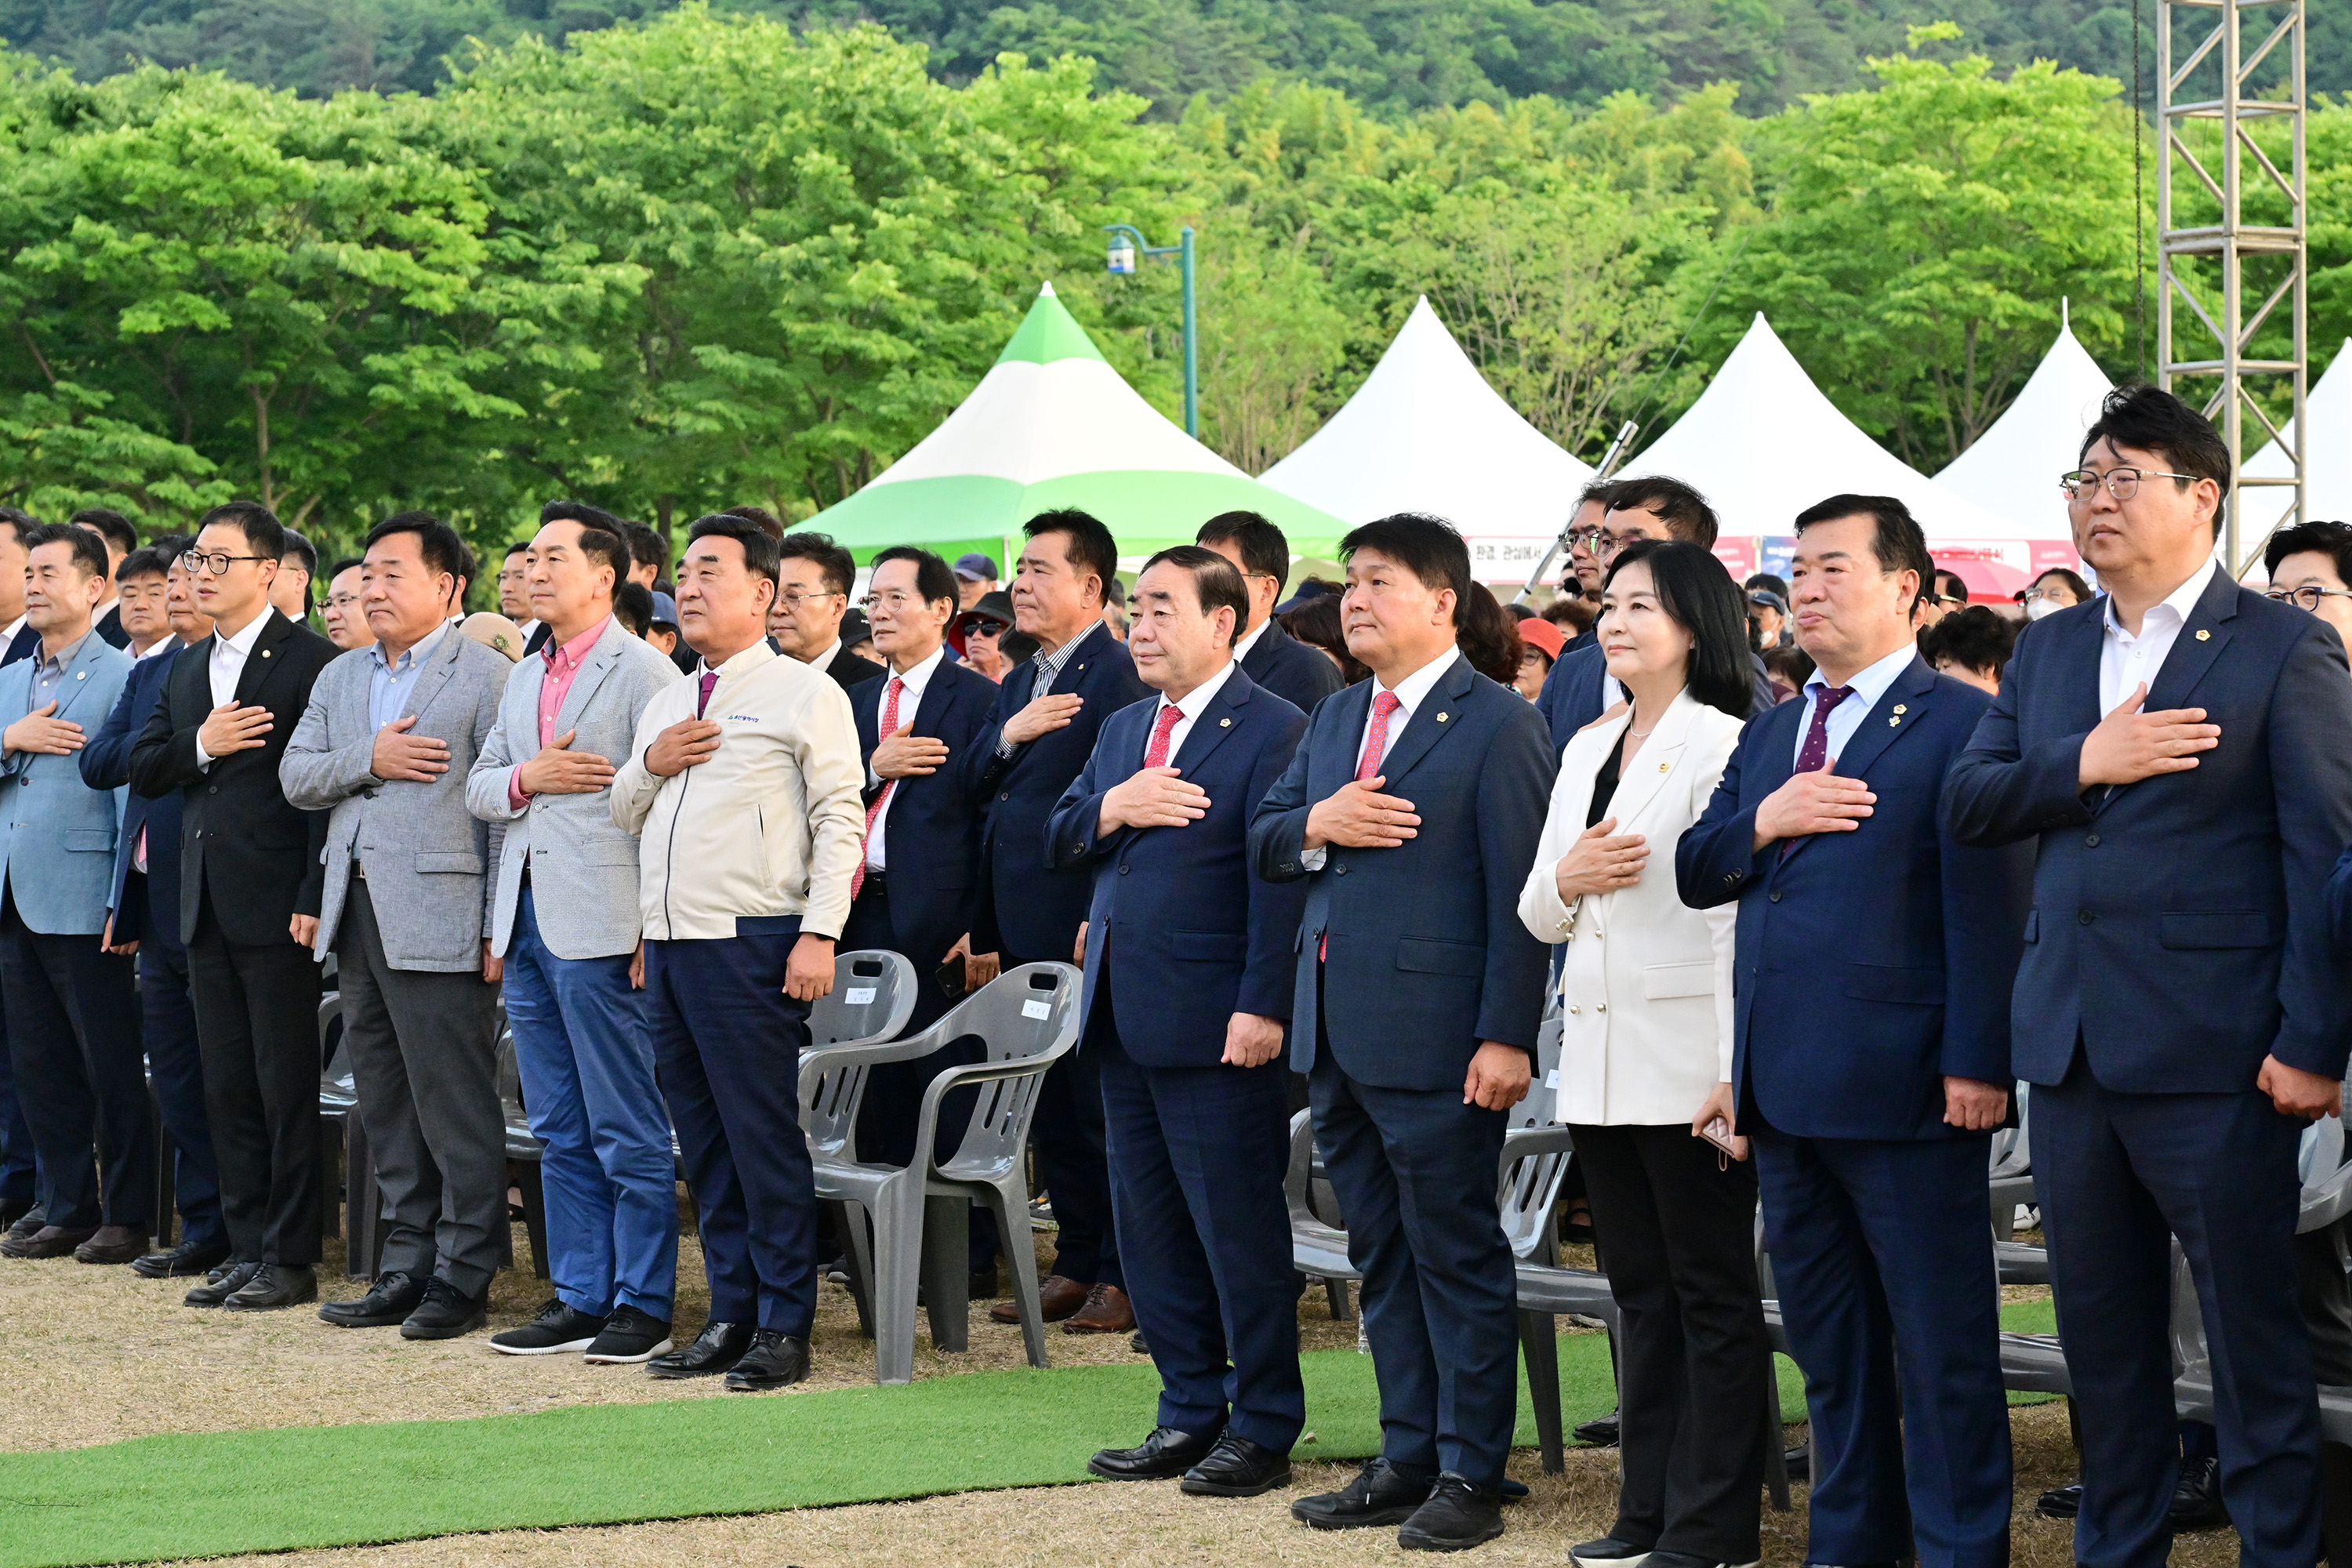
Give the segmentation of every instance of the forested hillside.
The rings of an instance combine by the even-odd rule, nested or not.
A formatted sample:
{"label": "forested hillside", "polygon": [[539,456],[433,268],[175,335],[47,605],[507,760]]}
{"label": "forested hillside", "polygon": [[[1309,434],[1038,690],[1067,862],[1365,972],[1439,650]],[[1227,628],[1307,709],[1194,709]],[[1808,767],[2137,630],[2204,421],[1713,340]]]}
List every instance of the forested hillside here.
{"label": "forested hillside", "polygon": [[[1194,93],[1226,94],[1269,74],[1340,89],[1377,113],[1540,94],[1588,105],[1615,92],[1738,81],[1742,112],[1771,111],[1806,92],[1845,90],[1868,84],[1865,59],[1901,49],[1908,26],[1949,20],[2000,66],[2038,58],[2129,80],[2134,60],[2132,0],[727,0],[715,8],[759,14],[804,26],[871,20],[929,48],[929,70],[949,83],[969,80],[1005,50],[1042,58],[1076,51],[1100,60],[1102,84],[1147,98],[1151,117],[1172,120]],[[470,37],[498,45],[534,32],[551,39],[670,9],[676,0],[0,0],[0,40],[95,79],[137,60],[224,70],[241,79],[320,96],[345,87],[433,91]],[[2314,0],[2311,82],[2315,90],[2352,91],[2352,3]],[[2143,82],[2152,81],[2153,4],[2147,0]]]}

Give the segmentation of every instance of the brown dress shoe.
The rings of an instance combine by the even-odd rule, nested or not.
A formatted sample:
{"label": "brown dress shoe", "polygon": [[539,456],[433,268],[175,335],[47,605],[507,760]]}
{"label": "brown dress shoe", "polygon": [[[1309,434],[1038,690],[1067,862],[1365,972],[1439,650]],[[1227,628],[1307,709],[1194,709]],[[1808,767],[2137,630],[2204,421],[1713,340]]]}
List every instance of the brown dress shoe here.
{"label": "brown dress shoe", "polygon": [[12,1236],[0,1242],[0,1254],[25,1259],[44,1259],[67,1256],[96,1234],[95,1228],[70,1229],[47,1225],[37,1232],[20,1237]]}
{"label": "brown dress shoe", "polygon": [[[1079,1310],[1088,1300],[1091,1286],[1052,1274],[1040,1283],[1042,1321],[1050,1323],[1063,1321]],[[989,1310],[992,1321],[1015,1325],[1021,1321],[1017,1303],[1010,1299],[999,1302]]]}
{"label": "brown dress shoe", "polygon": [[1063,1322],[1065,1333],[1129,1333],[1135,1330],[1136,1323],[1130,1300],[1120,1288],[1098,1282],[1092,1289],[1082,1309]]}
{"label": "brown dress shoe", "polygon": [[147,1237],[142,1229],[121,1226],[106,1226],[100,1227],[91,1237],[76,1247],[74,1256],[78,1261],[87,1264],[123,1264],[134,1261],[146,1252]]}

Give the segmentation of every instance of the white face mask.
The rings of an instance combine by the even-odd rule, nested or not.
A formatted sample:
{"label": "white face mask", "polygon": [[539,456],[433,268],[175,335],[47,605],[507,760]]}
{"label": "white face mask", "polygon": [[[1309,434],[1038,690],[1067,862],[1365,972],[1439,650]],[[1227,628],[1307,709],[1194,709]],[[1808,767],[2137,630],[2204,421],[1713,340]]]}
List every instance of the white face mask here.
{"label": "white face mask", "polygon": [[2029,621],[2039,620],[2064,607],[2047,598],[2036,598],[2028,602],[2025,607]]}

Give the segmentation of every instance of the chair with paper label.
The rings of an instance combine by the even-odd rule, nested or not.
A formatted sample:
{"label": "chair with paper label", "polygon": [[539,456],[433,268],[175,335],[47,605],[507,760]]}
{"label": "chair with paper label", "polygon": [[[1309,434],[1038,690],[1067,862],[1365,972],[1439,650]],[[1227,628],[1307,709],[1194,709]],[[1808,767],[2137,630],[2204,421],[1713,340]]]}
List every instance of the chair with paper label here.
{"label": "chair with paper label", "polygon": [[[981,1042],[982,1060],[944,1068],[929,1083],[919,1104],[913,1164],[900,1167],[854,1159],[855,1100],[859,1090],[844,1089],[849,1107],[828,1101],[827,1143],[818,1147],[815,1117],[810,1121],[815,1191],[819,1200],[854,1205],[872,1222],[871,1279],[878,1383],[910,1383],[919,1286],[929,1303],[934,1344],[962,1349],[968,1330],[966,1237],[970,1203],[985,1204],[1002,1237],[1024,1237],[1028,1198],[1023,1153],[1044,1075],[1077,1043],[1081,1022],[1081,974],[1069,963],[1036,963],[1013,967],[918,1035],[898,1041],[816,1047],[802,1058],[801,1095],[804,1109],[815,1104],[824,1079],[888,1061],[912,1061],[968,1037]],[[1034,1251],[1014,1244],[1005,1248],[1029,1363],[1048,1365]],[[942,1160],[937,1136],[949,1094],[976,1090],[953,1154]],[[855,1269],[864,1245],[863,1227],[853,1215],[845,1227]]]}
{"label": "chair with paper label", "polygon": [[[799,1080],[802,1122],[813,1160],[856,1160],[856,1131],[871,1064],[861,1058],[830,1056],[813,1072],[809,1066],[820,1051],[888,1042],[905,1029],[916,1005],[917,975],[912,963],[901,953],[878,950],[857,950],[837,954],[833,991],[813,1004],[808,1021],[812,1052],[803,1058]],[[846,1203],[832,1202],[834,1227],[849,1262],[849,1287],[857,1308],[862,1333],[872,1335],[870,1277],[866,1231]]]}

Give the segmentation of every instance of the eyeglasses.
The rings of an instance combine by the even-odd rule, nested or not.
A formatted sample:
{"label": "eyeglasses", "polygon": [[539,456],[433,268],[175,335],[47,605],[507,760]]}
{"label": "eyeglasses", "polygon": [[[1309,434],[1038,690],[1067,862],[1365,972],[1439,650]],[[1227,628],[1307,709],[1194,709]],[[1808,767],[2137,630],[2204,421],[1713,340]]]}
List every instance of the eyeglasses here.
{"label": "eyeglasses", "polygon": [[223,552],[203,552],[190,551],[184,553],[182,559],[188,563],[191,570],[216,576],[225,575],[233,563],[257,562],[276,558],[255,555],[232,555]]}
{"label": "eyeglasses", "polygon": [[2324,598],[2329,596],[2352,597],[2352,590],[2326,588],[2311,584],[2293,589],[2268,589],[2263,595],[2273,602],[2288,602],[2307,612],[2317,613]]}
{"label": "eyeglasses", "polygon": [[1594,528],[1571,535],[1571,542],[1580,542],[1596,558],[1612,554],[1622,546],[1647,537],[1645,533],[1634,532],[1616,535],[1602,529]]}
{"label": "eyeglasses", "polygon": [[2090,469],[2079,469],[2062,475],[2059,481],[2063,491],[2071,500],[2080,500],[2103,481],[2110,495],[2118,501],[2128,500],[2135,496],[2142,479],[2151,478],[2165,478],[2194,482],[2198,476],[2140,469],[2129,467],[2119,467],[2109,470],[2104,477]]}
{"label": "eyeglasses", "polygon": [[992,637],[1001,637],[1004,629],[1003,624],[992,618],[982,617],[971,617],[959,624],[961,633],[967,639],[975,636]]}
{"label": "eyeglasses", "polygon": [[2024,592],[2019,600],[2020,604],[2030,605],[2039,602],[2048,602],[2056,604],[2063,607],[2070,607],[2077,602],[2071,590],[2063,586],[2048,588],[2032,588]]}
{"label": "eyeglasses", "polygon": [[1969,602],[1965,596],[1957,596],[1946,594],[1937,594],[1930,596],[1934,603],[1946,606],[1964,606]]}
{"label": "eyeglasses", "polygon": [[784,613],[796,615],[808,600],[847,595],[829,591],[804,594],[796,591],[782,595],[775,601],[775,607]]}
{"label": "eyeglasses", "polygon": [[887,594],[870,594],[857,601],[858,606],[869,615],[880,608],[887,607],[897,612],[921,603],[917,597],[898,591],[893,591]]}

